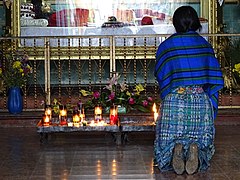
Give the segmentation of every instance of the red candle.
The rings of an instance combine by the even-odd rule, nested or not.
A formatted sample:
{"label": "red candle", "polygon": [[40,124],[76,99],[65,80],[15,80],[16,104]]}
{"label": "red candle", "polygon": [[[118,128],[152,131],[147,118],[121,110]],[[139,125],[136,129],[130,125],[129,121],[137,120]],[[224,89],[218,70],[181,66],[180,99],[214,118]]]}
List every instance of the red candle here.
{"label": "red candle", "polygon": [[110,125],[116,125],[118,121],[118,112],[117,105],[116,107],[115,105],[111,107],[110,110],[110,118],[109,116],[110,120]]}
{"label": "red candle", "polygon": [[67,110],[65,106],[60,106],[59,118],[60,124],[61,125],[67,125]]}

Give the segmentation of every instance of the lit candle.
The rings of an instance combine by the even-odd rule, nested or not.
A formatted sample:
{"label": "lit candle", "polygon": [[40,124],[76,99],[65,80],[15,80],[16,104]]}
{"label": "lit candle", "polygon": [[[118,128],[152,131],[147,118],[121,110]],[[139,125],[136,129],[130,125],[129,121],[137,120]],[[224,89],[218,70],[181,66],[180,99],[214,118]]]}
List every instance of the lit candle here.
{"label": "lit candle", "polygon": [[73,123],[71,122],[69,122],[67,123],[69,127],[72,127],[73,125]]}
{"label": "lit candle", "polygon": [[67,116],[67,110],[63,109],[64,110],[60,110],[60,116],[65,116],[63,117]]}
{"label": "lit candle", "polygon": [[95,120],[98,121],[102,119],[102,107],[100,106],[96,106],[95,109],[94,114],[95,112]]}
{"label": "lit candle", "polygon": [[79,123],[80,122],[80,118],[78,114],[74,114],[76,115],[73,115],[73,123]]}
{"label": "lit candle", "polygon": [[92,120],[89,125],[92,126],[96,126],[96,122],[95,124],[94,120]]}
{"label": "lit candle", "polygon": [[60,124],[63,125],[67,125],[67,111],[65,106],[62,105],[58,108],[60,109],[59,116]]}
{"label": "lit candle", "polygon": [[116,125],[118,120],[118,110],[117,106],[113,105],[112,107],[111,105],[110,112],[110,118],[109,116],[110,120],[110,125]]}
{"label": "lit candle", "polygon": [[80,120],[81,122],[85,121],[85,115],[84,106],[82,102],[81,101],[78,105],[79,114]]}
{"label": "lit candle", "polygon": [[52,116],[52,109],[51,105],[46,105],[45,108],[45,115],[49,116],[50,120]]}
{"label": "lit candle", "polygon": [[80,118],[78,112],[79,111],[74,111],[73,114],[73,118],[72,116],[73,122],[73,126],[78,127],[80,126]]}
{"label": "lit candle", "polygon": [[50,117],[47,115],[43,115],[43,125],[45,126],[49,125],[50,121]]}
{"label": "lit candle", "polygon": [[153,105],[152,111],[153,109],[154,115],[154,120],[156,123],[158,116],[158,114],[155,102]]}

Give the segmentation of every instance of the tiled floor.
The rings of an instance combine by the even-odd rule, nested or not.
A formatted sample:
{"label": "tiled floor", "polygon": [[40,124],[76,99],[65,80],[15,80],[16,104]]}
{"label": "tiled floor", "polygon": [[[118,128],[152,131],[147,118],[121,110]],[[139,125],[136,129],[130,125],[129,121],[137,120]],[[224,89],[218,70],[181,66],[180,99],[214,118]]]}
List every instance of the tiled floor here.
{"label": "tiled floor", "polygon": [[183,179],[194,180],[240,180],[240,126],[236,125],[216,125],[216,152],[214,157],[211,162],[211,166],[208,171],[192,175],[176,175],[174,172],[162,173],[156,168],[152,167],[153,157],[153,147],[154,133],[129,134],[129,143],[117,147],[114,143],[110,134],[98,133],[91,133],[57,134],[51,136],[48,144],[40,145],[39,141],[39,137],[34,127],[24,128],[16,127],[0,128],[0,180],[23,180],[27,179],[36,180],[45,180],[60,179],[67,180],[110,179],[142,179],[179,180]]}

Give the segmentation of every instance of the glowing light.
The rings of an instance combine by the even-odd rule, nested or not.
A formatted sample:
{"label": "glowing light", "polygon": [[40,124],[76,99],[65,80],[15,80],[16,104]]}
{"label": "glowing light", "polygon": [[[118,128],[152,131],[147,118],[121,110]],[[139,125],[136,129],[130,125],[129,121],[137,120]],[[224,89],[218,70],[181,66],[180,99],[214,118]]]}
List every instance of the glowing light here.
{"label": "glowing light", "polygon": [[156,103],[154,103],[152,109],[152,110],[154,113],[154,121],[156,122],[158,117],[157,106],[156,108]]}

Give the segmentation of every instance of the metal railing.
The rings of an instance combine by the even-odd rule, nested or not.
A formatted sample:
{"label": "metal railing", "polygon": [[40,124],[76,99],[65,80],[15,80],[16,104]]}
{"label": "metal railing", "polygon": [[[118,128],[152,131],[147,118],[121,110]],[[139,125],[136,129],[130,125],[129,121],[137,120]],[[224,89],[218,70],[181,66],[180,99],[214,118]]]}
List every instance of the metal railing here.
{"label": "metal railing", "polygon": [[[43,100],[50,104],[55,98],[64,103],[76,103],[83,98],[80,92],[81,89],[92,91],[102,89],[106,86],[108,79],[117,73],[121,76],[120,81],[129,85],[130,87],[140,83],[144,86],[146,92],[150,92],[157,99],[159,98],[158,85],[153,74],[155,62],[155,54],[160,43],[170,35],[149,35],[139,36],[133,35],[125,36],[80,36],[38,37],[4,37],[0,38],[1,44],[1,49],[4,53],[17,51],[22,51],[28,54],[33,71],[30,81],[22,88],[24,101],[24,110],[29,111],[36,111],[42,109],[41,102]],[[235,50],[239,52],[240,48],[235,45],[240,42],[240,34],[202,34],[213,45],[223,70],[225,82],[225,88],[221,91],[219,105],[223,108],[236,108],[240,107],[239,94],[239,76],[232,71],[234,64],[239,63],[240,59],[236,59]],[[7,89],[1,86],[1,94],[0,111],[7,111]]]}

